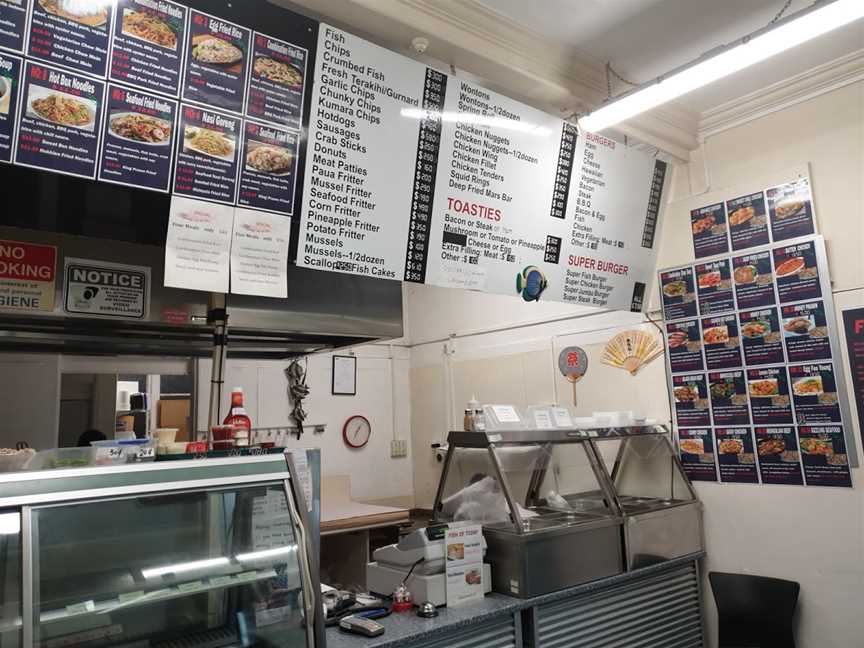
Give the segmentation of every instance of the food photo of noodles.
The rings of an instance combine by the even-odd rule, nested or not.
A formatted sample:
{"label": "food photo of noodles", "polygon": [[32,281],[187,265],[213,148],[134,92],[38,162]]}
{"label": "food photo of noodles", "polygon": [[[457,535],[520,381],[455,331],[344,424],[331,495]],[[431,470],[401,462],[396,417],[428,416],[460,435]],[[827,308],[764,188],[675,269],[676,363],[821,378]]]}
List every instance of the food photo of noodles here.
{"label": "food photo of noodles", "polygon": [[165,21],[160,18],[145,12],[126,9],[123,16],[122,27],[123,34],[142,40],[167,49],[176,50],[177,44],[177,35],[172,27]]}
{"label": "food photo of noodles", "polygon": [[171,140],[172,128],[170,122],[151,116],[128,112],[112,114],[109,125],[111,134],[119,138],[141,143],[166,146],[170,144]]}
{"label": "food photo of noodles", "polygon": [[235,141],[222,133],[201,127],[186,127],[184,135],[184,148],[215,158],[230,161],[234,161]]}
{"label": "food photo of noodles", "polygon": [[30,86],[27,106],[29,115],[54,124],[90,131],[95,130],[96,102],[36,86]]}

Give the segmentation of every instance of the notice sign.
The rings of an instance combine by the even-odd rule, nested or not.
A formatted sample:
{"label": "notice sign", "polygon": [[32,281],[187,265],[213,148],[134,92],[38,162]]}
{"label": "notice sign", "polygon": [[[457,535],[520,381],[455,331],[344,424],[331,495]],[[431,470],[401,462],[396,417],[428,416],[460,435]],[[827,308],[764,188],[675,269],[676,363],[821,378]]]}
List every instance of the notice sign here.
{"label": "notice sign", "polygon": [[22,311],[40,311],[51,312],[54,308],[57,249],[53,246],[38,245],[16,241],[0,240],[0,309]]}
{"label": "notice sign", "polygon": [[18,108],[18,101],[22,61],[18,58],[0,53],[0,162],[11,162],[12,157],[16,119]]}
{"label": "notice sign", "polygon": [[146,267],[99,262],[82,259],[67,258],[65,269],[64,302],[64,312],[69,314],[116,319],[127,319],[142,320],[147,318],[149,309],[150,285],[150,268]]}
{"label": "notice sign", "polygon": [[22,52],[25,36],[27,11],[30,0],[0,0],[0,47],[17,52]]}
{"label": "notice sign", "polygon": [[857,407],[860,430],[864,432],[864,308],[844,310],[843,318],[850,370],[854,392],[853,397]]}
{"label": "notice sign", "polygon": [[246,209],[239,208],[235,210],[233,235],[231,250],[231,293],[281,298],[287,297],[287,271],[291,218]]}
{"label": "notice sign", "polygon": [[458,607],[482,601],[484,596],[483,575],[483,539],[481,525],[471,525],[457,528],[448,528],[446,535],[446,598],[448,607]]}
{"label": "notice sign", "polygon": [[229,273],[231,238],[233,226],[233,207],[174,196],[171,203],[165,253],[164,286],[222,293],[229,293]]}
{"label": "notice sign", "polygon": [[103,78],[106,76],[111,22],[115,3],[111,0],[33,0],[30,31],[27,55]]}

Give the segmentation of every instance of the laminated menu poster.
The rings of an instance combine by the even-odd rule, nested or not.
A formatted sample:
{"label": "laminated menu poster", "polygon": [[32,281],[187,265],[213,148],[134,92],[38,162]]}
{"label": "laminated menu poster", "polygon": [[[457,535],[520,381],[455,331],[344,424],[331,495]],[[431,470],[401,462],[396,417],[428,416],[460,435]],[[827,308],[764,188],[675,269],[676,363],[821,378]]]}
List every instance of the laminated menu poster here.
{"label": "laminated menu poster", "polygon": [[745,361],[747,365],[754,365],[784,363],[785,359],[784,355],[780,322],[776,308],[749,311],[742,311],[738,314],[740,331],[742,338]]}
{"label": "laminated menu poster", "polygon": [[801,460],[795,428],[789,425],[788,427],[758,427],[754,429],[761,482],[765,484],[804,485],[801,464]]}
{"label": "laminated menu poster", "polygon": [[799,424],[806,423],[841,423],[842,421],[837,390],[837,382],[834,368],[832,363],[817,363],[813,364],[797,365],[788,367],[796,415],[796,419]]}
{"label": "laminated menu poster", "polygon": [[759,483],[752,433],[749,427],[718,427],[714,429],[720,477],[720,481],[726,483]]}
{"label": "laminated menu poster", "polygon": [[105,83],[69,72],[28,61],[25,68],[15,161],[19,165],[92,179],[95,179],[103,110]]}
{"label": "laminated menu poster", "polygon": [[293,213],[297,170],[298,148],[298,137],[295,132],[269,125],[244,120],[244,134],[240,170],[237,205],[289,215]]}
{"label": "laminated menu poster", "polygon": [[694,254],[697,259],[727,253],[729,249],[726,215],[723,203],[719,203],[693,210],[690,213],[691,226]]}
{"label": "laminated menu poster", "polygon": [[170,185],[171,166],[175,139],[178,107],[177,102],[163,97],[115,85],[109,84],[99,172],[99,180],[135,187],[168,192]]}
{"label": "laminated menu poster", "polygon": [[221,293],[228,293],[230,280],[229,273],[234,207],[174,196],[171,202],[165,252],[165,267],[164,286]]}
{"label": "laminated menu poster", "polygon": [[204,13],[191,10],[186,40],[186,56],[182,87],[183,100],[201,103],[237,113],[243,113],[248,66],[248,57],[252,31],[241,26]]}
{"label": "laminated menu poster", "polygon": [[8,163],[12,161],[15,130],[19,105],[20,86],[22,67],[22,59],[0,52],[0,162]]}
{"label": "laminated menu poster", "polygon": [[843,317],[849,364],[854,392],[854,398],[857,408],[859,424],[859,429],[864,435],[864,308],[844,310]]}
{"label": "laminated menu poster", "polygon": [[230,204],[234,204],[236,195],[239,152],[239,139],[242,121],[238,118],[195,106],[181,104],[181,114],[174,179],[174,193]]}
{"label": "laminated menu poster", "polygon": [[701,322],[706,365],[707,369],[712,370],[738,367],[742,365],[741,344],[737,318],[733,312],[722,316],[703,318]]}
{"label": "laminated menu poster", "polygon": [[820,283],[818,255],[815,241],[811,241],[773,249],[773,255],[778,294],[780,303],[785,303],[822,298],[822,292]]}
{"label": "laminated menu poster", "polygon": [[794,423],[787,371],[785,366],[774,367],[752,368],[747,370],[747,379],[753,423],[757,425],[786,424]]}
{"label": "laminated menu poster", "polygon": [[[483,601],[484,595],[483,572],[483,538],[481,525],[466,525],[446,529],[446,567],[445,571],[446,581],[446,600],[448,608],[455,608]],[[510,587],[516,589],[513,593],[518,594],[518,582]]]}
{"label": "laminated menu poster", "polygon": [[23,49],[26,35],[27,17],[30,0],[0,0],[0,49],[5,49],[20,53]]}
{"label": "laminated menu poster", "polygon": [[718,481],[713,440],[710,428],[678,428],[678,442],[681,461],[685,473],[691,481],[705,481],[714,482]]}
{"label": "laminated menu poster", "polygon": [[709,406],[708,388],[705,375],[701,373],[674,375],[672,379],[676,421],[679,426],[706,426],[711,425]]}
{"label": "laminated menu poster", "polygon": [[[300,129],[302,117],[304,93],[307,79],[308,51],[302,47],[256,32],[252,40],[252,50],[246,106],[246,113],[249,117],[284,125],[294,129]],[[347,77],[334,70],[330,74],[337,74],[345,81]]]}
{"label": "laminated menu poster", "polygon": [[231,249],[231,292],[235,294],[243,294],[279,298],[287,298],[287,273],[291,220],[286,217],[238,207],[234,214],[234,224]]}
{"label": "laminated menu poster", "polygon": [[783,335],[789,362],[806,362],[818,360],[830,360],[832,356],[827,318],[824,304],[821,300],[781,307]]}
{"label": "laminated menu poster", "polygon": [[27,48],[28,56],[103,78],[106,76],[110,39],[111,22],[116,2],[112,0],[32,0],[29,37]]}
{"label": "laminated menu poster", "polygon": [[764,245],[769,243],[769,236],[767,212],[764,193],[760,192],[731,199],[726,201],[726,209],[728,217],[732,250],[735,251]]}
{"label": "laminated menu poster", "polygon": [[812,486],[852,487],[852,482],[846,445],[843,429],[841,425],[830,425],[826,426],[799,426],[798,435],[806,484]]}
{"label": "laminated menu poster", "polygon": [[775,304],[774,278],[772,266],[772,256],[770,251],[763,251],[757,253],[734,257],[732,259],[733,277],[738,309],[751,309]]}
{"label": "laminated menu poster", "polygon": [[671,320],[697,315],[697,308],[695,278],[692,266],[661,272],[659,282],[663,307],[664,319]]}
{"label": "laminated menu poster", "polygon": [[666,337],[669,355],[670,367],[672,372],[690,372],[704,370],[704,363],[702,353],[702,342],[701,331],[698,318],[683,321],[666,323]]}
{"label": "laminated menu poster", "polygon": [[748,404],[747,386],[745,374],[743,370],[709,373],[708,378],[712,415],[715,426],[725,426],[750,425],[750,414]]}
{"label": "laminated menu poster", "polygon": [[766,191],[773,241],[782,241],[812,234],[816,232],[813,210],[813,203],[809,178],[803,177],[798,180],[767,189]]}
{"label": "laminated menu poster", "polygon": [[695,265],[694,269],[698,293],[699,313],[705,315],[733,310],[735,307],[729,259],[723,259]]}
{"label": "laminated menu poster", "polygon": [[111,80],[176,97],[179,91],[188,10],[185,6],[169,0],[117,0],[109,74]]}

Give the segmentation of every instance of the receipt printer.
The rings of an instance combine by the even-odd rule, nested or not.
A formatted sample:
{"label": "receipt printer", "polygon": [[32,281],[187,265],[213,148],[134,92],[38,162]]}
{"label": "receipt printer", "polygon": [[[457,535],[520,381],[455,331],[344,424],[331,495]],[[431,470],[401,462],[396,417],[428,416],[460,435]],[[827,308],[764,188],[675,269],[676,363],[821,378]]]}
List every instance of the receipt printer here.
{"label": "receipt printer", "polygon": [[[430,602],[437,606],[446,605],[446,563],[445,546],[447,529],[470,525],[470,523],[453,522],[420,528],[405,536],[396,544],[389,545],[375,550],[373,554],[374,562],[367,564],[367,589],[377,594],[388,596],[404,582],[408,590],[412,593],[415,603]],[[491,592],[491,573],[489,565],[484,563],[483,568],[483,584],[485,593]],[[483,544],[484,556],[486,549],[485,538]]]}

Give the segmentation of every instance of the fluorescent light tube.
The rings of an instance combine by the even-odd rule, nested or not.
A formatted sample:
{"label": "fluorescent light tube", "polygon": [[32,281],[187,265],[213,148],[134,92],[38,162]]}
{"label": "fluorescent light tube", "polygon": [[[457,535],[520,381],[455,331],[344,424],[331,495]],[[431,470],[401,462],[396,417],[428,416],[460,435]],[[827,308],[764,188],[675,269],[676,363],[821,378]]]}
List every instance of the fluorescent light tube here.
{"label": "fluorescent light tube", "polygon": [[162,576],[168,574],[175,574],[222,566],[230,564],[230,560],[225,557],[195,561],[142,570],[143,578],[150,579]]}
{"label": "fluorescent light tube", "polygon": [[251,562],[257,560],[281,556],[284,555],[289,554],[297,550],[297,545],[289,545],[243,554],[237,554],[236,559],[240,562]]}
{"label": "fluorescent light tube", "polygon": [[592,132],[598,132],[701,87],[847,24],[864,17],[864,0],[835,0],[829,3],[819,2],[810,9],[795,14],[786,19],[753,34],[715,54],[706,57],[675,71],[655,82],[643,85],[580,119],[579,126],[583,129]]}

